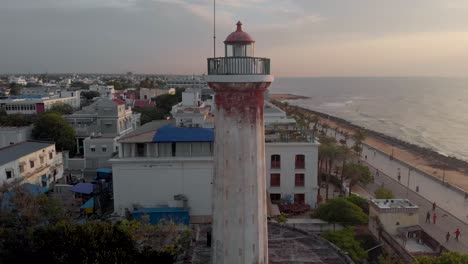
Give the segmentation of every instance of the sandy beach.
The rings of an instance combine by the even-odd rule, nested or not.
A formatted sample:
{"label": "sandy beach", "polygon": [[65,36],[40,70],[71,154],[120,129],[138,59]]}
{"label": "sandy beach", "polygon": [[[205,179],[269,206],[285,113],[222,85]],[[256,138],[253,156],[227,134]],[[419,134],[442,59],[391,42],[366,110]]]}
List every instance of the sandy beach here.
{"label": "sandy beach", "polygon": [[[468,163],[464,161],[455,158],[442,155],[430,149],[425,148],[387,136],[381,133],[360,127],[340,118],[314,111],[290,105],[289,107],[295,107],[300,111],[304,111],[310,114],[318,115],[321,124],[328,124],[331,129],[338,129],[338,131],[346,131],[349,135],[353,135],[357,129],[365,129],[367,136],[364,143],[387,154],[391,155],[392,151],[394,157],[405,162],[414,167],[442,180],[443,179],[450,184],[462,189],[468,193]],[[270,94],[270,100],[275,101],[293,100],[298,99],[296,95],[282,94]]]}

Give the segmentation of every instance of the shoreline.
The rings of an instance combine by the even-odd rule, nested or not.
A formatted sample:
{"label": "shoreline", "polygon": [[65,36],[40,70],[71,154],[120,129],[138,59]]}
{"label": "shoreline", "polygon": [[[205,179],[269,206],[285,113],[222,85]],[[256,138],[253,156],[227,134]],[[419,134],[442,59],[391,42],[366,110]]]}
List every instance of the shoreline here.
{"label": "shoreline", "polygon": [[306,99],[310,99],[310,97],[298,95],[291,94],[285,93],[273,93],[268,95],[270,100],[280,101],[291,100]]}
{"label": "shoreline", "polygon": [[[347,132],[350,136],[357,130],[362,130],[366,132],[366,137],[364,143],[389,155],[393,152],[394,157],[428,174],[441,180],[445,178],[444,180],[454,186],[462,189],[463,191],[468,192],[468,162],[461,160],[457,158],[443,155],[434,150],[401,140],[379,132],[360,126],[341,118],[316,111],[293,105],[288,106],[295,108],[299,111],[318,116],[321,124],[327,123],[331,129],[336,129]],[[282,102],[296,99],[289,99],[279,100],[274,97],[270,96],[271,102]]]}

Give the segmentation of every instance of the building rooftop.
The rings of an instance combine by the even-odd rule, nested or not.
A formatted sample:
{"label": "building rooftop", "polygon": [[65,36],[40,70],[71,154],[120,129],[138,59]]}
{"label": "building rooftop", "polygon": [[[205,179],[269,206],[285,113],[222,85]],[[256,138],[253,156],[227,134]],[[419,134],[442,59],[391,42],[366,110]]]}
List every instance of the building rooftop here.
{"label": "building rooftop", "polygon": [[[320,264],[336,264],[355,263],[338,248],[322,238],[318,236],[301,231],[275,224],[268,224],[268,251],[270,264],[282,263],[295,264],[311,263]],[[209,225],[195,225],[195,231],[197,239],[193,244],[192,257],[192,263],[198,264],[211,263],[211,248],[206,246],[206,232],[211,229]]]}
{"label": "building rooftop", "polygon": [[55,144],[52,142],[44,142],[30,141],[26,141],[20,143],[8,146],[0,149],[0,165],[2,165],[18,159],[24,156]]}
{"label": "building rooftop", "polygon": [[177,127],[169,125],[159,128],[155,134],[152,142],[214,142],[214,130],[210,128],[199,128]]}
{"label": "building rooftop", "polygon": [[413,204],[407,199],[370,199],[371,203],[381,209],[406,208],[418,208],[418,206]]}

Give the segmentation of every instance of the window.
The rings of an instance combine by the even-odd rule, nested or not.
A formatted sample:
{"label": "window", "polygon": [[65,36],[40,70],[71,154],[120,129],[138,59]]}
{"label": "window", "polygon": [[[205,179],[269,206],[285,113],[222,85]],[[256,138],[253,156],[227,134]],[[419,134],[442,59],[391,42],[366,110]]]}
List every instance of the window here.
{"label": "window", "polygon": [[107,152],[107,146],[103,145],[102,148],[102,152]]}
{"label": "window", "polygon": [[53,159],[53,153],[51,151],[49,154],[49,159]]}
{"label": "window", "polygon": [[19,169],[20,173],[24,173],[24,165],[19,165]]}
{"label": "window", "polygon": [[95,146],[93,144],[90,148],[91,153],[92,152],[95,152],[96,150]]}
{"label": "window", "polygon": [[298,187],[304,187],[305,178],[304,174],[300,173],[302,174],[295,174],[295,186]]}
{"label": "window", "polygon": [[294,197],[294,203],[297,204],[304,204],[305,202],[305,195],[303,194],[295,194]]}
{"label": "window", "polygon": [[145,145],[142,143],[137,143],[136,146],[136,156],[139,157],[144,157],[145,155]]}
{"label": "window", "polygon": [[[42,164],[44,163],[44,157],[43,156],[40,157],[40,162]],[[41,154],[42,155],[42,154]]]}
{"label": "window", "polygon": [[281,164],[280,163],[280,155],[276,154],[271,156],[271,168],[274,169],[279,169]]}
{"label": "window", "polygon": [[295,168],[298,169],[304,169],[305,167],[305,155],[296,155],[295,158]]}
{"label": "window", "polygon": [[274,173],[270,175],[270,186],[273,187],[279,187],[280,185],[280,174],[276,173]]}
{"label": "window", "polygon": [[29,161],[30,165],[30,168],[34,168],[35,164],[34,165],[34,161]]}
{"label": "window", "polygon": [[6,177],[7,179],[11,179],[13,176],[13,171],[11,170],[6,170]]}
{"label": "window", "polygon": [[271,193],[270,195],[270,199],[272,203],[276,204],[280,202],[281,198],[281,194],[275,193]]}

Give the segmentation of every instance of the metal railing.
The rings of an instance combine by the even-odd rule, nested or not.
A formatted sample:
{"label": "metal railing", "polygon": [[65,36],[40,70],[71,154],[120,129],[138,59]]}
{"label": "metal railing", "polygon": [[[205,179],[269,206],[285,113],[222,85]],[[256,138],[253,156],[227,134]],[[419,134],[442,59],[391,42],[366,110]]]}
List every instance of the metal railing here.
{"label": "metal railing", "polygon": [[270,59],[266,58],[248,57],[221,57],[219,58],[208,58],[207,62],[208,68],[208,75],[270,75]]}

